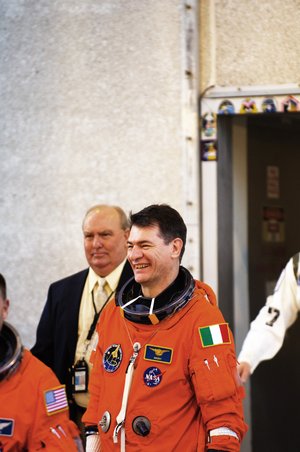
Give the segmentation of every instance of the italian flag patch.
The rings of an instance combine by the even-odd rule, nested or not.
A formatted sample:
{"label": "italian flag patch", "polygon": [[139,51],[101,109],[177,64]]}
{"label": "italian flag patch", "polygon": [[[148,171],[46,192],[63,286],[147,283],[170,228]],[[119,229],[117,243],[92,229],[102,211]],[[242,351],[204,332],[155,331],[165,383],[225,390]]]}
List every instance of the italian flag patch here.
{"label": "italian flag patch", "polygon": [[223,344],[227,344],[231,343],[229,332],[228,323],[224,323],[222,324],[218,324],[199,328],[199,332],[201,341],[203,347],[208,347]]}

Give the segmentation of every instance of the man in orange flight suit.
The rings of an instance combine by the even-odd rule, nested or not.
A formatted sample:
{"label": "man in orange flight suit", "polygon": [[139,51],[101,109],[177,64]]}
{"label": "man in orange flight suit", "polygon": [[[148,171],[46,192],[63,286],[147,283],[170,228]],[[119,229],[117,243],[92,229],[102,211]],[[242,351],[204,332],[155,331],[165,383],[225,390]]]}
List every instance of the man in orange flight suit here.
{"label": "man in orange flight suit", "polygon": [[243,416],[242,405],[243,389],[239,382],[232,334],[216,304],[215,295],[209,286],[193,279],[190,273],[180,265],[186,239],[186,227],[179,213],[168,205],[152,205],[131,216],[131,229],[128,241],[128,258],[134,272],[134,279],[129,280],[117,295],[118,308],[111,302],[102,314],[98,327],[99,337],[90,384],[91,399],[83,419],[86,424],[87,442],[87,452],[125,450],[132,452],[161,450],[168,452],[239,451],[241,441],[247,429]]}
{"label": "man in orange flight suit", "polygon": [[31,354],[29,350],[23,348],[17,331],[9,324],[5,322],[8,312],[9,301],[6,297],[6,285],[4,277],[0,274],[0,452],[37,451],[43,450],[53,452],[66,451],[70,452],[83,451],[82,445],[77,428],[73,422],[69,420],[68,405],[64,385],[61,385],[52,370],[46,366]]}

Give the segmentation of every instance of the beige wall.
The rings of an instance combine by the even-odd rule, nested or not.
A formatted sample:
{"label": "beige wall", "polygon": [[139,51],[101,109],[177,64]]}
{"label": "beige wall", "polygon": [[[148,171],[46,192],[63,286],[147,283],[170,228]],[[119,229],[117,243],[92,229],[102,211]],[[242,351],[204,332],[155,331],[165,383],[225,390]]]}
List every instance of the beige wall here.
{"label": "beige wall", "polygon": [[45,301],[48,286],[53,281],[85,267],[81,231],[81,221],[86,209],[91,205],[104,202],[120,204],[126,211],[139,209],[153,202],[168,202],[185,215],[185,204],[182,140],[182,0],[38,0],[3,0],[1,4],[0,25],[0,93],[1,97],[0,174],[1,185],[0,200],[1,235],[0,270],[7,279],[12,304],[9,319],[19,330],[26,345],[31,346],[34,340],[36,325]]}
{"label": "beige wall", "polygon": [[300,29],[298,25],[300,18],[300,4],[299,0],[244,0],[200,0],[200,31],[201,53],[200,80],[201,92],[211,84],[222,86],[262,85],[273,84],[299,83],[300,64],[298,56],[300,52]]}
{"label": "beige wall", "polygon": [[[1,224],[0,271],[7,277],[12,304],[10,319],[19,329],[26,345],[32,345],[36,326],[50,282],[85,267],[80,226],[85,209],[96,202],[120,203],[126,211],[139,209],[152,202],[167,202],[179,209],[187,221],[193,236],[188,243],[188,255],[197,260],[199,228],[196,208],[198,192],[194,166],[197,156],[193,147],[184,149],[185,133],[196,119],[196,110],[187,115],[183,128],[184,101],[191,98],[189,90],[183,96],[185,65],[192,61],[184,54],[183,17],[186,4],[195,4],[194,0],[106,0],[2,0],[0,13],[0,94],[1,98],[0,171],[0,210]],[[299,1],[259,0],[200,0],[200,92],[210,84],[225,85],[244,85],[298,83],[299,78]],[[198,73],[192,73],[192,80],[198,80]]]}

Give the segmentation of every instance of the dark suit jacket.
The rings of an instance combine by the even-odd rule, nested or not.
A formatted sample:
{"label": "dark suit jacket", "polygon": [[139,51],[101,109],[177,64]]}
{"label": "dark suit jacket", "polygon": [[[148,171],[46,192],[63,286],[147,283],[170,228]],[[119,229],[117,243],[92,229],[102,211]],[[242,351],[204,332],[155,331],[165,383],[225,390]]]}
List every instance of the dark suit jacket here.
{"label": "dark suit jacket", "polygon": [[[88,273],[88,268],[82,271],[51,284],[49,288],[46,303],[41,316],[37,329],[36,342],[31,351],[34,355],[47,365],[54,371],[61,383],[66,385],[68,396],[71,399],[71,380],[70,369],[74,362],[76,348],[78,335],[78,321],[81,298]],[[133,276],[133,273],[130,265],[127,261],[122,272],[117,289],[118,292],[125,282]]]}

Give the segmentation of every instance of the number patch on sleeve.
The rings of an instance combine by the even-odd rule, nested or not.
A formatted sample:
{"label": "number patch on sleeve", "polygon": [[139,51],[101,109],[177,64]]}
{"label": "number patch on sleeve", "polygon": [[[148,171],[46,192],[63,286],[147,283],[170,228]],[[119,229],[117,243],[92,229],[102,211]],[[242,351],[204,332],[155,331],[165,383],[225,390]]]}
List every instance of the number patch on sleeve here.
{"label": "number patch on sleeve", "polygon": [[266,321],[266,325],[271,326],[275,325],[274,324],[277,320],[280,314],[280,311],[278,309],[271,307],[268,308],[268,313],[272,315],[272,317],[267,323]]}

